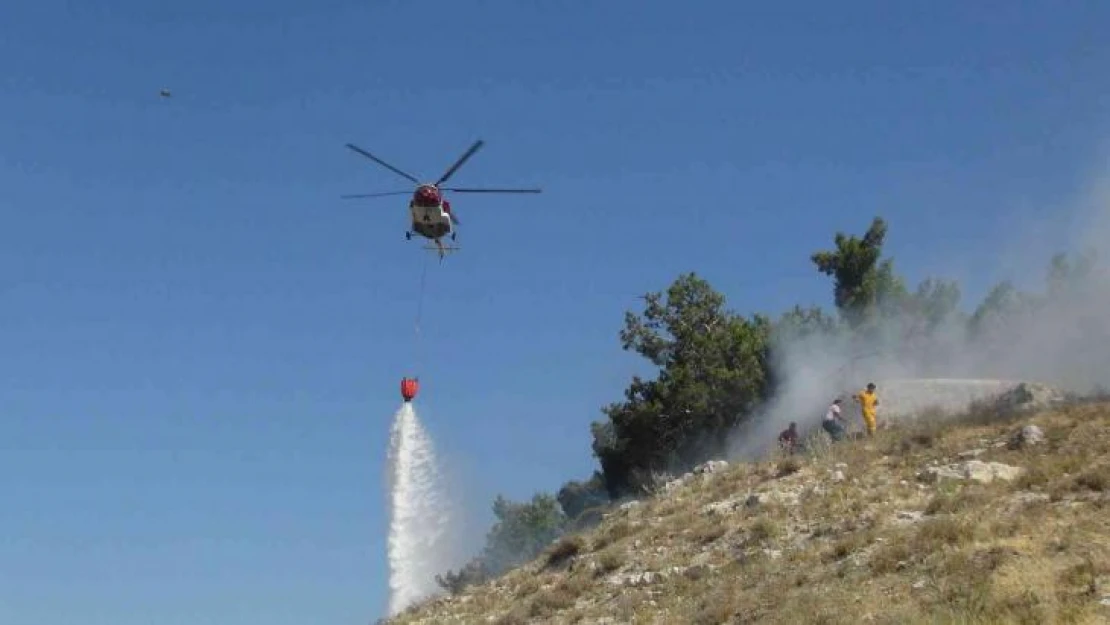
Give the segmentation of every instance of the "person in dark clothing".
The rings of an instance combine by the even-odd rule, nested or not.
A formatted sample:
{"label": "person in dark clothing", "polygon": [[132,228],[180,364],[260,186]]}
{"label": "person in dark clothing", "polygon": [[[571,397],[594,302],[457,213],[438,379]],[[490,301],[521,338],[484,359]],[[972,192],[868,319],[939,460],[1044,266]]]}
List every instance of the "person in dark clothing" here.
{"label": "person in dark clothing", "polygon": [[793,453],[797,445],[798,435],[795,422],[791,422],[788,428],[782,431],[778,437],[778,441],[782,449],[788,453]]}

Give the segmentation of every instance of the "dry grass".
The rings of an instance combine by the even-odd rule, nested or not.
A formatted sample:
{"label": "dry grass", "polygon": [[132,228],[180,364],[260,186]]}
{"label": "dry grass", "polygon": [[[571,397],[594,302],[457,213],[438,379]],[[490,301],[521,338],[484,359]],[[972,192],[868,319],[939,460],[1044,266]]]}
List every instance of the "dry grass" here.
{"label": "dry grass", "polygon": [[[1099,603],[1110,594],[1110,403],[1069,407],[1021,419],[979,414],[957,423],[916,422],[880,431],[875,438],[821,446],[809,455],[734,466],[708,476],[696,476],[677,490],[624,510],[610,511],[599,526],[557,542],[536,562],[456,596],[437,599],[394,619],[392,623],[589,623],[682,624],[765,623],[775,624],[1110,623],[1110,608]],[[925,467],[951,464],[970,458],[1020,467],[1025,471],[1014,481],[930,483],[917,478]],[[1012,449],[1004,443],[1024,423],[1037,423],[1047,436],[1042,444]]]}

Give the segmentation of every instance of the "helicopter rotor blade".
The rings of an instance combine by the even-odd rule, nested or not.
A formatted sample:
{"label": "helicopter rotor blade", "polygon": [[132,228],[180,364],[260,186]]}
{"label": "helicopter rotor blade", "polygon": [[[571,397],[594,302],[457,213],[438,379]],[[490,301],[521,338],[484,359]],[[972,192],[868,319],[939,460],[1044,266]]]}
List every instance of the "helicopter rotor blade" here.
{"label": "helicopter rotor blade", "polygon": [[416,177],[393,166],[364,150],[350,143],[346,143],[346,147],[368,158],[399,175],[417,184],[421,183]]}
{"label": "helicopter rotor blade", "polygon": [[484,141],[478,140],[473,143],[463,155],[459,157],[455,163],[434,183],[437,186],[443,183],[455,173],[466,161],[484,145]]}
{"label": "helicopter rotor blade", "polygon": [[370,198],[390,196],[405,195],[410,194],[412,191],[393,191],[391,192],[384,192],[364,194],[350,194],[339,196],[343,199]]}
{"label": "helicopter rotor blade", "polygon": [[529,189],[499,189],[477,188],[444,188],[441,190],[462,193],[541,193],[541,190],[537,188]]}

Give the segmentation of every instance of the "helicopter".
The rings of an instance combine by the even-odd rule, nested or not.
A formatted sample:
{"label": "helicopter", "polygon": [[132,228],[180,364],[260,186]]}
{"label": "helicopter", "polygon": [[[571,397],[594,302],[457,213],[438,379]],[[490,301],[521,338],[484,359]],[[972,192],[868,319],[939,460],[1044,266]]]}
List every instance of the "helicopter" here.
{"label": "helicopter", "polygon": [[452,246],[445,246],[441,240],[448,235],[453,242],[457,236],[456,228],[460,223],[444,195],[445,191],[460,193],[541,193],[540,189],[447,188],[439,186],[445,182],[471,157],[484,145],[484,140],[478,139],[434,182],[422,182],[416,177],[393,166],[354,144],[348,143],[346,147],[409,180],[417,185],[414,191],[392,191],[364,194],[343,194],[342,199],[368,198],[411,194],[409,205],[411,227],[405,234],[406,240],[410,240],[415,233],[433,242],[441,260],[447,252],[460,249]]}

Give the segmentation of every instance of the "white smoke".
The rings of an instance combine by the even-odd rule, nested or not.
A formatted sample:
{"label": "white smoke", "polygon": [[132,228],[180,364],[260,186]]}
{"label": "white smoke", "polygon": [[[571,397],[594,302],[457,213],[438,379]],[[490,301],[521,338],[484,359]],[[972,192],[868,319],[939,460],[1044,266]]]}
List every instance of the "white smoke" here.
{"label": "white smoke", "polygon": [[389,614],[394,615],[409,606],[440,591],[434,577],[448,570],[453,565],[452,550],[449,544],[449,531],[453,523],[452,510],[442,483],[442,475],[432,442],[420,422],[413,404],[406,401],[395,414],[389,451],[390,525],[388,547],[390,574]]}
{"label": "white smoke", "polygon": [[[1009,231],[991,233],[996,242],[1050,252],[1025,256],[1018,262],[1006,262],[999,267],[974,267],[963,275],[998,274],[1045,303],[1031,313],[1013,315],[1005,321],[991,323],[988,334],[973,336],[968,331],[968,317],[986,294],[971,300],[965,293],[956,316],[943,320],[927,341],[908,347],[903,338],[900,318],[887,319],[877,333],[881,338],[862,345],[846,334],[780,338],[774,348],[774,367],[781,384],[777,394],[759,415],[733,433],[730,456],[753,460],[774,446],[777,434],[793,420],[802,429],[818,426],[826,408],[836,396],[842,397],[845,416],[859,428],[858,409],[849,397],[870,382],[878,384],[880,421],[883,414],[884,379],[892,382],[886,388],[929,390],[930,384],[905,384],[907,380],[943,379],[946,386],[958,385],[957,377],[966,382],[960,392],[971,392],[971,386],[987,388],[987,380],[1036,381],[1081,394],[1110,387],[1110,317],[1105,314],[1110,307],[1110,177],[1102,175],[1077,205],[1045,207],[1053,220],[1072,224],[1071,239],[1057,246],[1040,240],[1036,246],[1023,244],[1038,239],[1044,224],[1009,224]],[[1065,253],[1072,264],[1086,252],[1095,252],[1095,267],[1063,293],[1050,293],[1047,282],[1052,253]],[[895,257],[897,271],[898,250],[884,249],[884,256]],[[865,221],[853,230],[859,236],[868,225]],[[928,402],[928,397],[919,397],[913,403]],[[894,232],[899,225],[895,222],[889,225]],[[911,293],[917,285],[906,284]],[[824,310],[836,314],[831,305]]]}

